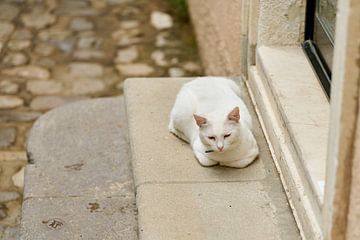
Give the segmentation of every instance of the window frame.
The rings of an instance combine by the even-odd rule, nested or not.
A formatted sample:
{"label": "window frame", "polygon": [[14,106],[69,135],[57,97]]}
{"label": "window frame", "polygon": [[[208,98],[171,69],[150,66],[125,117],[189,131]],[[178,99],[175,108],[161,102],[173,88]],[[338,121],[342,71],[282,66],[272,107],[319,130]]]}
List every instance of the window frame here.
{"label": "window frame", "polygon": [[322,86],[324,91],[330,100],[331,88],[331,77],[332,75],[331,70],[331,66],[329,66],[329,59],[327,62],[317,41],[317,37],[320,33],[325,36],[324,41],[326,41],[328,46],[332,46],[330,57],[331,59],[334,53],[334,42],[333,40],[326,30],[319,16],[317,16],[317,10],[318,0],[308,0],[306,5],[305,24],[305,28],[304,41],[302,44],[303,49],[307,56]]}

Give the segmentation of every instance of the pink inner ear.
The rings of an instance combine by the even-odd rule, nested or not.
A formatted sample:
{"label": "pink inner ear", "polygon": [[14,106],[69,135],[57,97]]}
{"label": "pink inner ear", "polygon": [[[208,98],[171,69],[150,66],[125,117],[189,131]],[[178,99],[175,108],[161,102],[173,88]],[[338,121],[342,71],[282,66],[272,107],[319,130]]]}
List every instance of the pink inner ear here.
{"label": "pink inner ear", "polygon": [[236,122],[239,122],[240,118],[240,112],[239,107],[235,107],[228,115],[228,119]]}
{"label": "pink inner ear", "polygon": [[200,127],[205,124],[206,124],[207,120],[206,118],[199,116],[195,114],[193,115],[197,125]]}

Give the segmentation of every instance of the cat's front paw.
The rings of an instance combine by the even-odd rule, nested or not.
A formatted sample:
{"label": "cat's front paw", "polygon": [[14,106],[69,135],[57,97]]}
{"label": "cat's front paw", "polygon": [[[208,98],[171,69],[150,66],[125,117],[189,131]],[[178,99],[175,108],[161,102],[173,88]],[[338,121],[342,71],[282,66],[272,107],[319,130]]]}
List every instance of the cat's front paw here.
{"label": "cat's front paw", "polygon": [[196,152],[195,151],[195,155],[200,164],[201,165],[205,167],[214,166],[218,164],[218,162],[212,160],[207,158],[204,154]]}

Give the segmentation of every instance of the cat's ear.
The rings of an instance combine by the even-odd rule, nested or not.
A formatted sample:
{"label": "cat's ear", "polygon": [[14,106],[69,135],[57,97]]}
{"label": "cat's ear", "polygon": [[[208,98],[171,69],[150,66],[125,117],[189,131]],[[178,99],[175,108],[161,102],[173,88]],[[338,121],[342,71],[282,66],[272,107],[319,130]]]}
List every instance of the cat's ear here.
{"label": "cat's ear", "polygon": [[240,112],[239,107],[235,107],[228,115],[228,120],[234,121],[238,123],[240,119]]}
{"label": "cat's ear", "polygon": [[206,124],[207,120],[206,118],[199,116],[195,114],[193,115],[197,125],[200,127],[205,124]]}

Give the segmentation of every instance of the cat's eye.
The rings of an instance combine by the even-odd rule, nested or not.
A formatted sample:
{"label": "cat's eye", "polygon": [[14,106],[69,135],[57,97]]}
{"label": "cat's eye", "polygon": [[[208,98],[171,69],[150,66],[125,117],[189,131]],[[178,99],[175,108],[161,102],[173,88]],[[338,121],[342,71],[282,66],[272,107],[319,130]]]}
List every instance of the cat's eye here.
{"label": "cat's eye", "polygon": [[215,137],[213,136],[209,136],[208,139],[213,140],[215,140]]}
{"label": "cat's eye", "polygon": [[224,135],[224,138],[230,137],[231,135],[231,133],[229,134]]}

